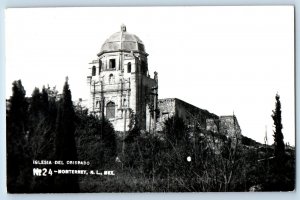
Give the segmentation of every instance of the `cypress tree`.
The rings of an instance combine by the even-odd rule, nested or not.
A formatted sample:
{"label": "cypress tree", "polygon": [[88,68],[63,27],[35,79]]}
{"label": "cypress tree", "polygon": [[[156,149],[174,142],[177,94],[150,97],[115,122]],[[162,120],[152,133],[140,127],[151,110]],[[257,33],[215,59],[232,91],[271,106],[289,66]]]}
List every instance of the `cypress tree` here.
{"label": "cypress tree", "polygon": [[28,147],[27,141],[28,127],[27,121],[28,113],[28,104],[25,97],[26,93],[22,84],[21,80],[13,81],[12,95],[9,101],[10,105],[7,109],[7,148],[7,188],[8,192],[13,193],[19,193],[28,192],[29,188],[30,176],[30,167]]}
{"label": "cypress tree", "polygon": [[32,159],[45,159],[43,158],[39,158],[38,154],[40,153],[38,148],[41,143],[41,134],[39,129],[41,118],[42,118],[40,110],[41,106],[41,94],[39,90],[39,88],[35,87],[30,100],[28,118],[29,123],[29,127],[28,142],[31,150],[30,151]]}
{"label": "cypress tree", "polygon": [[47,90],[45,87],[46,86],[43,86],[41,96],[41,103],[42,101],[41,109],[44,114],[48,114],[49,104],[49,98]]}
{"label": "cypress tree", "polygon": [[[49,108],[48,93],[44,86],[42,92],[37,88],[34,89],[30,102],[29,109],[29,132],[28,141],[31,157],[32,159],[41,160],[53,160],[53,140],[55,135],[53,129],[53,127],[56,125],[51,123],[51,120],[49,120]],[[31,188],[33,192],[53,192],[53,176],[49,175],[45,177],[43,176],[33,176],[32,179]]]}
{"label": "cypress tree", "polygon": [[33,116],[32,117],[36,118],[40,117],[37,115],[39,115],[41,107],[41,94],[39,88],[35,87],[35,88],[32,94],[31,101],[29,108],[29,114]]}
{"label": "cypress tree", "polygon": [[277,93],[275,97],[276,101],[275,106],[275,110],[273,110],[272,118],[273,118],[275,128],[273,137],[274,137],[275,158],[281,160],[283,157],[285,153],[285,145],[284,145],[282,129],[283,128],[282,124],[281,111],[281,106],[280,97]]}
{"label": "cypress tree", "polygon": [[29,108],[29,117],[28,115],[29,123],[29,129],[30,129],[29,133],[28,140],[30,144],[32,156],[33,159],[49,159],[49,156],[46,156],[51,152],[47,152],[43,151],[45,146],[49,145],[49,138],[45,138],[47,134],[48,137],[52,125],[49,120],[49,116],[48,107],[49,107],[48,96],[47,92],[44,87],[42,92],[42,94],[38,88],[35,88],[32,94],[32,95]]}
{"label": "cypress tree", "polygon": [[[68,80],[67,78],[63,89],[63,93],[61,98],[59,102],[59,106],[57,115],[56,126],[55,149],[55,159],[60,160],[66,163],[66,161],[77,161],[77,154],[74,131],[75,133],[75,114],[72,99],[71,92],[69,88]],[[55,182],[55,192],[78,192],[79,188],[78,183],[78,175],[57,175]],[[75,169],[78,167],[74,166],[68,166],[68,169]]]}

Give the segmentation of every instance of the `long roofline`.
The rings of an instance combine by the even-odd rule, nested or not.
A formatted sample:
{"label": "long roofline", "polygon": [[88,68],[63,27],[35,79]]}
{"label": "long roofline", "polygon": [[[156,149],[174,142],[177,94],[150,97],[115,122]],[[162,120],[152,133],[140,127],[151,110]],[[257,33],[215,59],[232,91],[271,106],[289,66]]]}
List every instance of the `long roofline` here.
{"label": "long roofline", "polygon": [[163,99],[158,99],[158,101],[167,100],[177,100],[189,105],[190,105],[199,109],[203,111],[205,111],[218,117],[220,117],[214,113],[211,112],[205,109],[199,108],[199,107],[189,103],[185,101],[178,98],[165,98]]}

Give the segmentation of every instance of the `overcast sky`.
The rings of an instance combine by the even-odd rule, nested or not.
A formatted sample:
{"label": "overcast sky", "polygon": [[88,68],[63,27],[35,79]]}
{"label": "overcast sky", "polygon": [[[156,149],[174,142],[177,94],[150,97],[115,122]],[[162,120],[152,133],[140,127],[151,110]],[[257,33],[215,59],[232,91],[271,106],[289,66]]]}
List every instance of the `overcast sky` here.
{"label": "overcast sky", "polygon": [[115,8],[110,7],[102,8],[64,8],[6,9],[6,99],[11,95],[11,84],[14,80],[21,79],[29,97],[34,88],[45,85],[56,86],[61,92],[65,79],[68,75],[74,101],[79,98],[88,99],[88,91],[86,77],[89,73],[87,64],[97,57],[103,43],[113,33],[120,31],[120,26],[123,22],[127,27],[127,31],[136,35],[144,42],[148,57],[149,70],[152,77],[154,71],[158,71],[159,83],[159,98],[178,98],[218,115],[236,115],[242,130],[242,134],[262,143],[267,128],[269,144],[273,143],[273,122],[271,117],[272,111],[275,107],[275,96],[278,91],[281,98],[284,141],[294,145],[295,141],[294,74],[294,11],[292,6],[279,6],[243,7],[155,7]]}

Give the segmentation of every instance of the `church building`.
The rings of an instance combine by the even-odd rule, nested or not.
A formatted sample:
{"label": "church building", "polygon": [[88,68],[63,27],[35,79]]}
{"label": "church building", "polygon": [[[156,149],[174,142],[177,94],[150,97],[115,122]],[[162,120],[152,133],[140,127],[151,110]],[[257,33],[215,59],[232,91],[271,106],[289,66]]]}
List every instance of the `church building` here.
{"label": "church building", "polygon": [[116,131],[121,131],[128,130],[128,126],[130,122],[130,116],[133,112],[139,121],[139,125],[142,129],[147,130],[150,128],[148,123],[145,122],[150,119],[149,110],[158,96],[152,92],[157,91],[157,86],[158,82],[157,75],[155,71],[153,78],[149,75],[148,66],[148,53],[146,53],[144,43],[135,35],[127,32],[125,25],[122,25],[120,31],[113,34],[106,40],[102,46],[101,50],[97,55],[98,57],[90,63],[88,81],[90,89],[89,107],[89,111],[97,115],[103,115],[111,121]]}
{"label": "church building", "polygon": [[197,126],[203,130],[217,132],[230,136],[236,133],[242,134],[235,115],[221,117],[176,98],[158,99],[158,74],[156,71],[151,78],[148,69],[148,53],[146,52],[144,44],[139,37],[128,32],[125,25],[122,25],[120,31],[113,34],[104,42],[96,59],[89,63],[89,74],[87,78],[90,91],[90,97],[88,103],[89,112],[101,117],[104,116],[112,123],[116,131],[121,132],[129,130],[129,125],[132,121],[135,115],[135,119],[142,130],[150,131],[149,132],[163,131],[164,121],[170,117],[176,115],[184,119],[187,124],[192,124]]}

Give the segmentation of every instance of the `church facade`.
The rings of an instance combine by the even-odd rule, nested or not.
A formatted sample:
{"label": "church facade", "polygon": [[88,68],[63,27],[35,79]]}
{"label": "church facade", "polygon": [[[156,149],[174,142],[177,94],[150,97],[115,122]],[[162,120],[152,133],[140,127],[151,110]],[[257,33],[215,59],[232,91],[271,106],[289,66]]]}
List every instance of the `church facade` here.
{"label": "church facade", "polygon": [[149,118],[150,108],[157,96],[158,95],[152,94],[157,88],[157,73],[154,74],[153,79],[149,74],[148,67],[147,54],[143,43],[136,35],[128,33],[125,26],[123,24],[120,31],[113,34],[103,43],[101,50],[97,55],[98,57],[90,63],[88,81],[90,89],[89,107],[89,111],[97,115],[104,115],[114,126],[115,130],[120,131],[128,130],[128,126],[130,122],[130,116],[133,112],[139,121],[140,127],[145,130],[149,128],[146,122]]}
{"label": "church facade", "polygon": [[99,116],[105,116],[113,125],[116,131],[129,131],[129,125],[133,120],[132,116],[135,116],[135,121],[137,120],[141,129],[151,132],[162,131],[165,120],[172,116],[177,115],[185,120],[187,124],[191,124],[196,125],[203,130],[223,133],[225,135],[232,136],[234,132],[242,133],[234,115],[221,117],[176,98],[158,99],[158,75],[156,71],[151,78],[148,69],[148,54],[145,50],[145,46],[138,36],[127,32],[125,25],[122,25],[120,31],[113,34],[104,42],[96,59],[89,63],[89,74],[87,78],[90,91],[90,97],[88,101],[88,106],[89,112]]}

